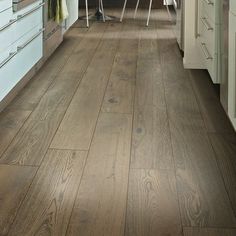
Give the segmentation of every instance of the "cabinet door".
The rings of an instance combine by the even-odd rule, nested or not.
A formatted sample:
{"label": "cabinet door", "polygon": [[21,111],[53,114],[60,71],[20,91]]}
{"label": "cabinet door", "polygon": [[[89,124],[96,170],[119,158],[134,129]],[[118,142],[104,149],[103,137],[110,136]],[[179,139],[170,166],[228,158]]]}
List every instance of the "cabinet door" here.
{"label": "cabinet door", "polygon": [[7,9],[12,7],[12,0],[0,0],[0,12],[2,12],[6,10]]}
{"label": "cabinet door", "polygon": [[230,13],[229,33],[229,79],[229,116],[236,130],[236,16]]}
{"label": "cabinet door", "polygon": [[78,8],[79,8],[78,4],[79,4],[78,0],[67,0],[67,6],[69,15],[65,22],[65,28],[66,30],[70,28],[75,22],[78,18]]}

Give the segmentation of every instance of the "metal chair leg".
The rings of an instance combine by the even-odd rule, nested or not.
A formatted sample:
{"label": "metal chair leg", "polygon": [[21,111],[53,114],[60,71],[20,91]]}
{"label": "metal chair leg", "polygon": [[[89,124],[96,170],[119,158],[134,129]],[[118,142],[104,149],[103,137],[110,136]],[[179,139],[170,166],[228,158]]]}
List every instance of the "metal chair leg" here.
{"label": "metal chair leg", "polygon": [[120,19],[120,22],[122,22],[125,10],[127,2],[127,0],[125,0],[122,12]]}
{"label": "metal chair leg", "polygon": [[87,0],[85,0],[86,10],[86,19],[87,27],[89,27],[89,23],[88,12],[88,4]]}
{"label": "metal chair leg", "polygon": [[171,16],[168,4],[167,5],[167,0],[164,0],[165,6],[166,4],[166,9],[170,20],[171,20]]}
{"label": "metal chair leg", "polygon": [[100,0],[101,11],[102,11],[103,22],[105,22],[105,17],[103,5],[103,0]]}
{"label": "metal chair leg", "polygon": [[134,18],[133,16],[134,20],[136,17],[137,11],[139,4],[139,0],[137,0],[136,7],[135,6]]}
{"label": "metal chair leg", "polygon": [[147,21],[146,26],[150,25],[149,24],[149,21],[151,12],[152,4],[152,0],[150,0],[149,8]]}

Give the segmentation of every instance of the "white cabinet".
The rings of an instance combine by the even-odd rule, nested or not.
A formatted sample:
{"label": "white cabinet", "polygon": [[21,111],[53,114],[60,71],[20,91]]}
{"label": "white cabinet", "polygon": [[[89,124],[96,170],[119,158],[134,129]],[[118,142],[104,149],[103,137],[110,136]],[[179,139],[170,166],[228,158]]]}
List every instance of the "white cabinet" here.
{"label": "white cabinet", "polygon": [[69,15],[68,17],[65,21],[65,30],[68,30],[78,19],[79,15],[78,11],[79,7],[79,1],[77,0],[67,0],[67,6]]}
{"label": "white cabinet", "polygon": [[236,16],[236,1],[234,0],[230,0],[230,9],[231,13],[235,14]]}
{"label": "white cabinet", "polygon": [[197,30],[198,10],[197,1],[201,1],[199,0],[185,0],[184,3],[184,22],[185,20],[184,27],[184,57],[183,61],[184,63],[184,67],[187,68],[197,69],[204,68],[204,66],[202,62],[201,53],[198,47],[198,45],[196,39],[198,33]]}
{"label": "white cabinet", "polygon": [[42,8],[43,4],[41,1],[37,1],[37,2],[15,13],[14,16],[17,19],[14,31],[14,42],[30,31],[35,27],[41,24],[41,28],[42,26],[43,19]]}
{"label": "white cabinet", "polygon": [[222,60],[223,62],[223,41],[222,26],[223,4],[223,0],[198,0],[198,37],[197,39],[200,52],[201,52],[201,56],[205,69],[207,69],[214,83],[220,83],[222,78],[223,65]]}
{"label": "white cabinet", "polygon": [[7,9],[12,7],[12,0],[0,0],[0,12],[2,12],[6,10]]}
{"label": "white cabinet", "polygon": [[42,46],[42,31],[37,29],[37,30],[34,29],[22,38],[17,46],[13,46],[14,50],[5,61],[0,64],[0,102],[4,98],[19,81],[38,61],[42,56],[43,49]]}
{"label": "white cabinet", "polygon": [[[235,15],[232,13],[230,13],[229,30],[229,78],[228,85],[229,83],[228,90],[229,88],[228,99],[228,113],[232,123],[233,124],[235,129],[236,129],[236,15]],[[236,0],[232,0],[234,1]]]}
{"label": "white cabinet", "polygon": [[[40,59],[43,55],[43,20],[42,18],[43,14],[42,10],[43,4],[42,0],[38,0],[20,10],[15,13],[12,12],[12,8],[9,8],[2,12],[0,12],[0,103],[8,94],[27,73]],[[0,4],[4,0],[0,0]]]}
{"label": "white cabinet", "polygon": [[5,49],[11,45],[13,41],[12,40],[14,37],[14,29],[16,20],[17,19],[13,18],[12,10],[10,9],[8,9],[1,13],[0,14],[0,52],[0,59],[2,56],[2,54]]}

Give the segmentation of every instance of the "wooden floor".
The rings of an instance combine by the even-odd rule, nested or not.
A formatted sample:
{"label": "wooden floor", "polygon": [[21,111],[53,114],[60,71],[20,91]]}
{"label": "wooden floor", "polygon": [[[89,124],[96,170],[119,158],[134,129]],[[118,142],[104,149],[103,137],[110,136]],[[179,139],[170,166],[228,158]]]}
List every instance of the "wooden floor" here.
{"label": "wooden floor", "polygon": [[[79,21],[67,34],[63,43],[47,63],[0,116],[0,235],[28,236],[33,235],[122,236],[236,236],[236,135],[227,118],[219,101],[218,95],[205,71],[183,70],[182,59],[172,31],[172,26],[165,11],[153,11],[150,27],[146,28],[144,11],[140,11],[136,21],[132,20],[132,14],[126,14],[123,23],[115,22],[92,22],[89,29],[85,28],[85,22]],[[119,16],[120,12],[112,10],[110,14]]]}

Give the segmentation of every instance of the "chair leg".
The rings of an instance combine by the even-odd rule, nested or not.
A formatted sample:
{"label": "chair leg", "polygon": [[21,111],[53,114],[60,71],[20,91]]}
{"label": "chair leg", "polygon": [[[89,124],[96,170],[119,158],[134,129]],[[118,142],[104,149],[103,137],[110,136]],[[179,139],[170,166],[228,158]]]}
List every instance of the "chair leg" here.
{"label": "chair leg", "polygon": [[149,8],[147,21],[146,26],[150,25],[149,24],[149,21],[151,12],[152,4],[152,0],[150,0]]}
{"label": "chair leg", "polygon": [[103,22],[105,22],[105,15],[103,5],[103,0],[100,0],[101,11],[102,11]]}
{"label": "chair leg", "polygon": [[87,27],[89,27],[89,23],[88,12],[88,4],[87,0],[85,0],[86,10],[86,19]]}
{"label": "chair leg", "polygon": [[122,12],[120,19],[120,22],[122,22],[125,10],[127,2],[127,0],[125,0]]}
{"label": "chair leg", "polygon": [[135,6],[134,18],[133,16],[134,20],[136,17],[137,11],[139,4],[139,0],[137,0],[136,7]]}
{"label": "chair leg", "polygon": [[167,0],[164,0],[165,6],[166,4],[166,9],[170,20],[171,22],[171,15],[169,9],[169,7],[167,3]]}

